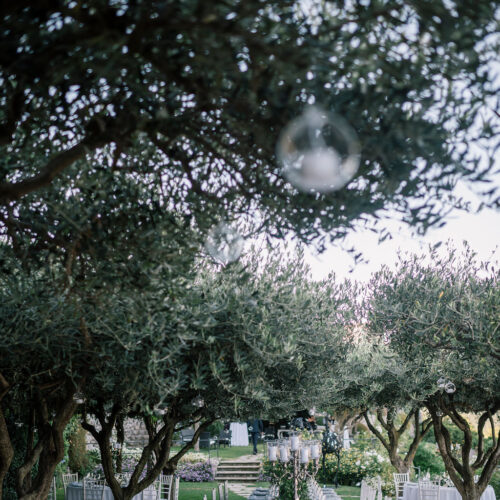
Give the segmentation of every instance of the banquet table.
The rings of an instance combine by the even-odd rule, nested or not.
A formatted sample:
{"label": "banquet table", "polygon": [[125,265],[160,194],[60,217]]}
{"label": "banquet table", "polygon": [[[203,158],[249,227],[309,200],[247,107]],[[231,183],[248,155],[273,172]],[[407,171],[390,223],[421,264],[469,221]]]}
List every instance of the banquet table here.
{"label": "banquet table", "polygon": [[[419,500],[419,494],[418,483],[408,482],[404,484],[403,496],[403,500]],[[441,500],[461,500],[461,495],[455,487],[447,487],[441,486],[439,494]],[[494,489],[489,485],[481,496],[481,500],[496,500]]]}
{"label": "banquet table", "polygon": [[[65,500],[83,500],[83,482],[74,482],[67,485],[66,491]],[[132,500],[156,500],[157,496],[156,494],[156,490],[146,489],[134,496]],[[104,490],[103,500],[114,500],[111,488],[105,485]],[[95,494],[94,496],[91,498],[95,498]]]}
{"label": "banquet table", "polygon": [[230,424],[231,436],[231,446],[249,446],[248,429],[246,423],[241,423],[233,422]]}

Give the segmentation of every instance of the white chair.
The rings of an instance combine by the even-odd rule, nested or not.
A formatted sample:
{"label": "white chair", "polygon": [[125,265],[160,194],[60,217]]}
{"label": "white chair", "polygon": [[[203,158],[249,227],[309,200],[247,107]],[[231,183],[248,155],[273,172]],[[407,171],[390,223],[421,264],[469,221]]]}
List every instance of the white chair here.
{"label": "white chair", "polygon": [[440,496],[440,485],[438,481],[423,480],[419,480],[418,484],[419,494],[419,500],[439,500]]}
{"label": "white chair", "polygon": [[377,489],[372,487],[364,480],[363,479],[361,483],[360,500],[376,500],[377,494]]}
{"label": "white chair", "polygon": [[313,479],[311,479],[308,483],[308,494],[310,499],[313,500],[324,500],[325,498],[323,491],[317,482]]}
{"label": "white chair", "polygon": [[159,500],[171,500],[172,492],[172,487],[173,475],[165,475],[161,474],[159,477]]}
{"label": "white chair", "polygon": [[54,477],[49,491],[48,500],[54,499],[52,500],[57,500],[57,493],[56,478]]}
{"label": "white chair", "polygon": [[143,490],[142,489],[141,496],[141,500],[159,500],[160,496],[160,488],[161,484],[160,480],[157,480]]}
{"label": "white chair", "polygon": [[95,479],[90,477],[86,477],[83,481],[83,500],[103,500],[104,496],[105,482],[104,480]]}
{"label": "white chair", "polygon": [[396,499],[400,499],[403,497],[404,485],[406,483],[410,481],[410,474],[409,472],[407,473],[393,473],[393,477],[395,485],[395,487]]}
{"label": "white chair", "polygon": [[[180,477],[178,476],[175,477],[174,486],[174,494],[172,500],[178,500],[179,496],[180,481]],[[228,496],[228,493],[227,494]]]}
{"label": "white chair", "polygon": [[78,482],[78,473],[69,473],[65,474],[62,474],[62,479],[65,496],[66,496],[66,493],[67,485],[73,482]]}

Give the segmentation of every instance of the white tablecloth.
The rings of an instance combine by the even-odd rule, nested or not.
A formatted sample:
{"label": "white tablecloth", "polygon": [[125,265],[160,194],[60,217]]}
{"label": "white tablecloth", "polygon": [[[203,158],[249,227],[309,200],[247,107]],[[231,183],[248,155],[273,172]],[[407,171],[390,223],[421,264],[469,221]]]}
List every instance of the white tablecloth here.
{"label": "white tablecloth", "polygon": [[[403,500],[419,500],[419,496],[418,483],[404,483]],[[445,487],[441,486],[440,489],[440,500],[461,500],[461,495],[455,487]],[[494,489],[490,486],[488,486],[482,495],[480,500],[496,500]]]}
{"label": "white tablecloth", "polygon": [[231,436],[231,446],[248,446],[249,444],[247,423],[238,423],[234,422],[230,424]]}
{"label": "white tablecloth", "polygon": [[[80,482],[76,483],[71,483],[67,486],[66,491],[65,500],[83,500],[83,484]],[[156,498],[155,492],[150,490],[151,489],[147,489],[142,492],[134,496],[132,500],[152,500]],[[114,498],[111,490],[112,489],[105,485],[103,500],[114,500]],[[97,498],[97,495],[94,494],[91,498]]]}

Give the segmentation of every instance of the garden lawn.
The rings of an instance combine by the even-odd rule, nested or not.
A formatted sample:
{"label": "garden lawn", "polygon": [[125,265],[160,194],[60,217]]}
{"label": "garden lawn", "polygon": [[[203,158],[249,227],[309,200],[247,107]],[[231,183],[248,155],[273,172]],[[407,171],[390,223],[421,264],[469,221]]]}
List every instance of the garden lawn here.
{"label": "garden lawn", "polygon": [[[219,483],[217,482],[204,482],[200,483],[188,482],[181,482],[179,490],[179,500],[203,500],[203,496],[206,495],[208,499],[212,499],[212,492],[213,488],[217,488]],[[245,498],[236,494],[229,490],[229,500],[240,500]]]}
{"label": "garden lawn", "polygon": [[[352,486],[346,486],[340,485],[336,490],[336,491],[343,500],[358,499],[360,498],[360,487]],[[333,487],[333,485],[332,485],[328,485],[326,486]],[[323,484],[320,485],[323,486]]]}

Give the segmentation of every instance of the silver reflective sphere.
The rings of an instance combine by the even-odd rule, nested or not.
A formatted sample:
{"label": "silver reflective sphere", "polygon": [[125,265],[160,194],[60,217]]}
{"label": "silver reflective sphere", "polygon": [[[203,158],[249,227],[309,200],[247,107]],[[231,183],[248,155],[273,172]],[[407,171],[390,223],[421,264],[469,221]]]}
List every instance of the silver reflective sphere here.
{"label": "silver reflective sphere", "polygon": [[282,165],[283,176],[294,186],[301,191],[310,192],[320,192],[324,193],[341,189],[351,180],[358,170],[360,149],[356,134],[343,118],[315,107],[308,107],[303,114],[289,123],[282,132],[277,145],[277,155]]}
{"label": "silver reflective sphere", "polygon": [[445,392],[451,394],[456,392],[456,385],[449,381],[445,386]]}
{"label": "silver reflective sphere", "polygon": [[243,250],[244,240],[242,236],[234,229],[225,222],[221,222],[211,229],[207,237],[205,248],[208,253],[216,260],[223,264],[227,264],[236,261],[240,256]]}
{"label": "silver reflective sphere", "polygon": [[445,388],[447,381],[444,377],[440,377],[437,382],[438,388],[443,389]]}

